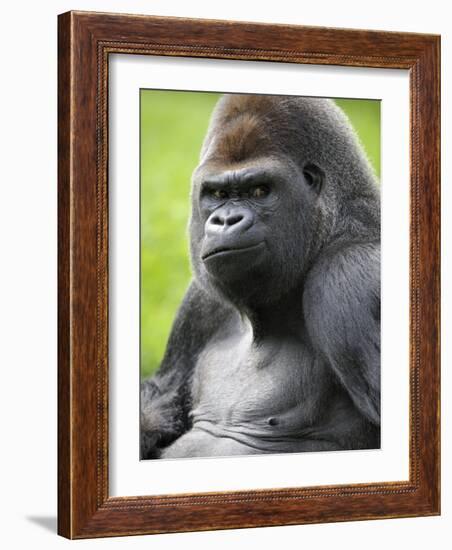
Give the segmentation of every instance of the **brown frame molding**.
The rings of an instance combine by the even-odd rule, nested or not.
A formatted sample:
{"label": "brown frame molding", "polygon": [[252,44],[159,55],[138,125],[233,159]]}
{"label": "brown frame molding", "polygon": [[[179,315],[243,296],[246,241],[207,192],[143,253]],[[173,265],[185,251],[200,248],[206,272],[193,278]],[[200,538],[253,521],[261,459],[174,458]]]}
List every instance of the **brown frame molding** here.
{"label": "brown frame molding", "polygon": [[[82,12],[69,12],[59,16],[58,51],[58,303],[58,533],[68,538],[79,538],[385,518],[435,515],[440,514],[439,348],[440,296],[440,121],[440,37],[432,35],[173,18]],[[108,497],[108,142],[108,57],[110,53],[180,56],[406,69],[410,70],[411,134],[410,309],[410,481],[401,482],[137,497]]]}

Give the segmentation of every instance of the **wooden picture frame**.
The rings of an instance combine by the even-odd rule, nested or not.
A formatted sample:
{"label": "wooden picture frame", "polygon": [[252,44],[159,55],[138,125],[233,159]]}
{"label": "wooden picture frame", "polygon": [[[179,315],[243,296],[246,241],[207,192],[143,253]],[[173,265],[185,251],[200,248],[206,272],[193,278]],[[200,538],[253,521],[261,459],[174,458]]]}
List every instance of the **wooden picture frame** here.
{"label": "wooden picture frame", "polygon": [[[231,22],[83,12],[69,12],[59,16],[58,60],[58,208],[59,212],[58,273],[58,533],[68,538],[79,538],[387,518],[436,515],[440,513],[439,335],[440,221],[440,123],[440,37],[432,35]],[[110,497],[108,487],[108,66],[111,53],[249,60],[365,67],[409,69],[410,78],[410,422],[409,481],[280,489],[131,497]]]}

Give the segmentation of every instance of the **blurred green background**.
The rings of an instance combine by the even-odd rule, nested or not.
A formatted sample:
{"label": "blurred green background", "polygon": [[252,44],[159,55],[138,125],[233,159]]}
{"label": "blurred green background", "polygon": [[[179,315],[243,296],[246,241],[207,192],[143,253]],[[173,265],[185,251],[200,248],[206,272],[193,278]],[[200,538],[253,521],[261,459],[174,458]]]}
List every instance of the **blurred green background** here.
{"label": "blurred green background", "polygon": [[[145,377],[156,371],[162,358],[173,319],[190,280],[187,226],[189,214],[189,197],[191,173],[198,163],[199,153],[213,107],[221,94],[208,93],[150,90],[141,90],[140,152],[141,172],[141,376]],[[348,115],[361,140],[378,176],[380,175],[380,102],[375,100],[357,100],[341,99],[335,101]]]}

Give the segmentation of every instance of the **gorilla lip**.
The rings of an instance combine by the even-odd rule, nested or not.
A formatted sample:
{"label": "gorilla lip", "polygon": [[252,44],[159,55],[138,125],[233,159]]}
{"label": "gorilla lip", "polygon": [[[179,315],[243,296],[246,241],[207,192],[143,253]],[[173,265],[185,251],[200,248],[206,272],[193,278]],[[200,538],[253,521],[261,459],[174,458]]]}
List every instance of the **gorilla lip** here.
{"label": "gorilla lip", "polygon": [[229,253],[238,253],[252,250],[257,248],[264,244],[262,240],[261,242],[251,245],[243,247],[227,247],[223,246],[215,248],[202,256],[203,261],[217,255],[225,255]]}

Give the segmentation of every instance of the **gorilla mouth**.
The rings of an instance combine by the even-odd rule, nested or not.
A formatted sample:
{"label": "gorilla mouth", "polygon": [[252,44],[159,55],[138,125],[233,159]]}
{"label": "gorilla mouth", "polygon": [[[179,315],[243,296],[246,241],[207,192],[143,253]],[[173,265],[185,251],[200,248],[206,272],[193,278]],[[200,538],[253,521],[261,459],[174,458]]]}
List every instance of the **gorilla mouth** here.
{"label": "gorilla mouth", "polygon": [[217,247],[208,252],[202,256],[202,260],[204,261],[214,256],[220,255],[224,255],[245,252],[250,251],[259,247],[264,244],[262,240],[261,242],[249,246],[241,247],[227,247],[225,246]]}

